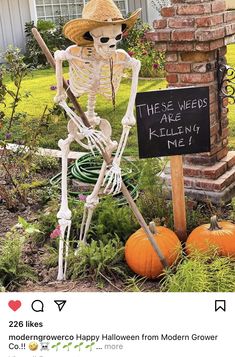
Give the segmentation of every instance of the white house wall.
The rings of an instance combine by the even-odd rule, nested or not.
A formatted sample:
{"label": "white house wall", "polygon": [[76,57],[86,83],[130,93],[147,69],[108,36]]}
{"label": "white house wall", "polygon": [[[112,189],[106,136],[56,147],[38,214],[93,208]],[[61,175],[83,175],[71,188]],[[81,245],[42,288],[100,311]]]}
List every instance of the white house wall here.
{"label": "white house wall", "polygon": [[31,20],[31,14],[30,9],[29,0],[0,0],[0,52],[4,51],[9,45],[12,45],[20,48],[24,48],[25,44],[25,35],[24,33],[25,23]]}
{"label": "white house wall", "polygon": [[128,0],[128,6],[129,12],[133,12],[135,10],[139,8],[142,8],[142,11],[141,18],[144,22],[148,22],[148,15],[147,6],[147,2],[151,0]]}

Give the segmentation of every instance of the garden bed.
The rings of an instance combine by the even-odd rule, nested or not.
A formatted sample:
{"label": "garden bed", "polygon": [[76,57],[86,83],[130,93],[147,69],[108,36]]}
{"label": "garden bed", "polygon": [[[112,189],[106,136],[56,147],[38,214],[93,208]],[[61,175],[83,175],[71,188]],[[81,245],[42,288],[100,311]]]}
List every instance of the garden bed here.
{"label": "garden bed", "polygon": [[[52,108],[55,81],[53,70],[33,71],[33,76],[25,75],[20,83],[22,92],[30,90],[32,94],[12,95],[19,83],[12,83],[8,75],[4,83],[8,88],[8,92],[4,94],[4,85],[1,89],[7,108],[1,122],[3,129],[1,133],[1,158],[0,189],[2,189],[0,205],[0,251],[0,282],[7,290],[27,291],[174,291],[176,285],[171,285],[175,275],[165,275],[168,279],[166,285],[162,284],[162,277],[152,281],[136,276],[128,267],[124,258],[124,246],[129,236],[140,228],[127,204],[119,207],[112,198],[102,199],[94,215],[88,237],[89,244],[78,259],[73,255],[78,239],[84,206],[84,197],[70,197],[69,204],[72,211],[72,224],[69,260],[68,282],[56,282],[58,248],[59,238],[51,235],[58,225],[56,216],[60,202],[60,189],[49,185],[49,179],[61,170],[57,159],[41,158],[34,154],[37,147],[57,148],[57,140],[67,136],[67,120],[56,108]],[[156,223],[173,229],[172,203],[165,196],[163,186],[158,176],[165,163],[157,159],[135,161],[140,173],[134,183],[139,186],[139,195],[137,205],[147,222],[154,219]],[[209,201],[203,204],[192,202],[187,202],[187,214],[188,234],[201,223],[207,223],[211,215],[217,214],[220,219],[235,221],[235,211],[234,202],[224,207],[213,207]],[[98,97],[97,110],[102,117],[109,118],[113,128],[113,139],[119,139],[121,128],[121,121],[127,105],[130,88],[130,79],[124,79],[118,96],[116,109]],[[206,268],[197,260],[191,263],[184,255],[178,268],[181,273],[179,280],[192,275],[193,270],[200,271],[205,284],[196,287],[191,280],[191,288],[201,291],[215,291],[216,287],[211,279],[213,275],[208,266],[208,262],[213,263],[208,257],[201,260]],[[228,291],[228,283],[235,290],[233,271],[234,271],[234,261],[220,261],[221,271],[231,279],[218,285],[218,291]],[[166,87],[166,81],[154,80],[139,80],[139,92],[148,91]],[[136,132],[133,128],[125,155],[137,156]],[[7,150],[7,145],[12,142],[25,145],[30,148],[29,152],[13,153]],[[234,148],[235,127],[234,104],[230,112],[230,147]],[[233,45],[228,57],[230,65],[235,65]],[[184,267],[184,262],[189,264],[188,272],[180,268]],[[84,96],[80,102],[84,108],[86,99]],[[190,286],[186,286],[184,291],[191,291]],[[72,149],[77,150],[77,145],[73,145]],[[217,260],[213,257],[216,266]]]}

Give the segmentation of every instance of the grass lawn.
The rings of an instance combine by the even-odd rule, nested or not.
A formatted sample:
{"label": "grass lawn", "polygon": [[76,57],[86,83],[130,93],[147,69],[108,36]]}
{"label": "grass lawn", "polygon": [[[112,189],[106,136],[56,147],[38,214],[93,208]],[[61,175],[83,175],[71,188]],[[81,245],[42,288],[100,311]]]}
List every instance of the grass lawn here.
{"label": "grass lawn", "polygon": [[[57,92],[50,89],[55,84],[55,76],[53,70],[49,69],[44,70],[35,70],[28,78],[23,81],[22,91],[29,91],[31,96],[19,103],[18,110],[28,113],[28,115],[32,117],[32,120],[38,120],[47,105],[50,109],[53,105],[53,98]],[[130,90],[130,79],[124,79],[122,83],[116,99],[116,110],[113,110],[112,103],[108,101],[100,96],[97,99],[97,106],[96,110],[100,116],[106,118],[111,122],[113,129],[113,139],[118,140],[121,133],[121,120],[125,112],[127,106]],[[59,121],[52,121],[44,138],[41,139],[40,145],[44,147],[57,148],[57,143],[60,138],[65,138],[67,133],[66,124],[67,126],[67,120],[59,119]],[[166,87],[166,81],[161,79],[147,80],[140,79],[139,82],[138,91],[141,92],[152,90],[161,89]],[[229,146],[231,149],[235,149],[235,104],[229,106],[229,125],[230,129]],[[138,151],[136,143],[136,128],[133,128],[131,132],[125,154],[137,155]],[[235,68],[235,44],[228,46],[227,63]],[[79,101],[84,110],[86,110],[86,96],[82,96]],[[15,132],[13,137],[20,137],[20,133]],[[65,77],[68,78],[67,69],[65,69]],[[73,145],[72,148],[75,149],[78,147]]]}
{"label": "grass lawn", "polygon": [[[53,99],[56,93],[56,91],[49,89],[56,84],[54,72],[50,69],[44,70],[36,70],[28,78],[23,81],[22,91],[29,91],[32,95],[18,104],[18,111],[27,112],[32,118],[32,120],[37,120],[43,112],[46,105],[50,109],[53,105]],[[111,122],[113,130],[112,139],[119,140],[121,132],[121,120],[125,112],[129,98],[130,88],[130,79],[123,79],[116,100],[116,109],[114,110],[111,102],[98,95],[96,111],[102,117],[107,119]],[[57,143],[60,138],[65,138],[67,134],[67,121],[59,118],[59,121],[50,123],[46,137],[41,140],[40,145],[44,147],[53,148],[57,148]],[[138,91],[142,92],[166,87],[166,80],[156,79],[158,80],[139,80],[139,84]],[[126,154],[137,155],[138,153],[136,143],[136,128],[132,129],[126,150]],[[86,110],[87,96],[83,96],[78,100],[83,109]],[[20,137],[20,135],[15,132],[13,137]],[[65,77],[68,78],[67,69],[65,69]],[[72,148],[76,148],[77,146],[72,145]]]}

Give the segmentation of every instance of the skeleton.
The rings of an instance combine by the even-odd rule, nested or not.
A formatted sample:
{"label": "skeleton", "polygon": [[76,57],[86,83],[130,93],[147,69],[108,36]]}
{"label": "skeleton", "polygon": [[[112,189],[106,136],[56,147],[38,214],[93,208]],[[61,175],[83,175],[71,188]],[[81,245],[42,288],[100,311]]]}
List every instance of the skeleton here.
{"label": "skeleton", "polygon": [[[122,182],[120,165],[122,156],[126,145],[130,129],[135,125],[134,106],[137,88],[140,65],[139,61],[131,57],[123,50],[117,48],[117,43],[122,39],[122,24],[114,24],[97,27],[91,31],[90,35],[94,42],[94,47],[79,47],[76,45],[69,46],[65,51],[57,51],[55,54],[57,82],[57,93],[55,100],[66,112],[70,119],[68,126],[68,135],[65,140],[61,139],[58,144],[62,152],[62,182],[61,205],[57,217],[59,221],[61,236],[59,248],[58,280],[66,279],[67,258],[69,246],[69,239],[71,224],[71,212],[68,206],[67,189],[67,172],[68,166],[67,161],[71,143],[74,141],[78,142],[82,147],[90,150],[91,152],[105,150],[110,156],[115,149],[117,149],[114,158],[109,168],[104,160],[98,179],[91,194],[87,196],[84,211],[81,227],[79,241],[86,242],[86,238],[93,212],[99,201],[99,194],[101,186],[105,185],[104,193],[116,195],[120,190]],[[95,111],[96,95],[101,93],[105,98],[114,100],[115,94],[117,93],[123,72],[125,68],[132,68],[132,80],[130,97],[126,112],[122,120],[122,133],[119,143],[111,140],[111,135],[112,131],[110,123],[105,119],[99,117]],[[85,93],[88,94],[87,110],[86,114],[90,124],[89,128],[84,125],[80,117],[67,105],[66,100],[67,95],[63,88],[62,62],[66,60],[69,62],[69,77],[70,88],[74,95],[78,97]],[[65,237],[66,235],[66,243],[64,248]]]}

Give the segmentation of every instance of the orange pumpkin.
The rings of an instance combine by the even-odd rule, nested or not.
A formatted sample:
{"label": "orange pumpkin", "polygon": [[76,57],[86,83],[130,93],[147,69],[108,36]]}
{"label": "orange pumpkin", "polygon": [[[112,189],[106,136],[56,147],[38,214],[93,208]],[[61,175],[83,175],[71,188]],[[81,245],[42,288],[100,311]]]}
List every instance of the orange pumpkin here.
{"label": "orange pumpkin", "polygon": [[[159,258],[151,244],[143,228],[140,228],[128,238],[125,247],[125,258],[128,265],[133,271],[139,275],[144,276],[150,278],[156,278],[161,274],[163,270],[163,266]],[[181,244],[178,238],[174,232],[169,229],[165,227],[161,226],[156,227],[154,222],[150,222],[149,228],[153,234],[154,239],[167,262],[170,267],[175,262],[178,257],[179,253],[181,249]]]}
{"label": "orange pumpkin", "polygon": [[235,256],[235,225],[232,223],[226,221],[222,221],[218,223],[216,216],[212,216],[209,224],[204,224],[194,229],[189,236],[186,243],[186,250],[187,254],[194,250],[198,250],[204,252],[209,251],[213,246],[217,248],[220,255],[225,256]]}

